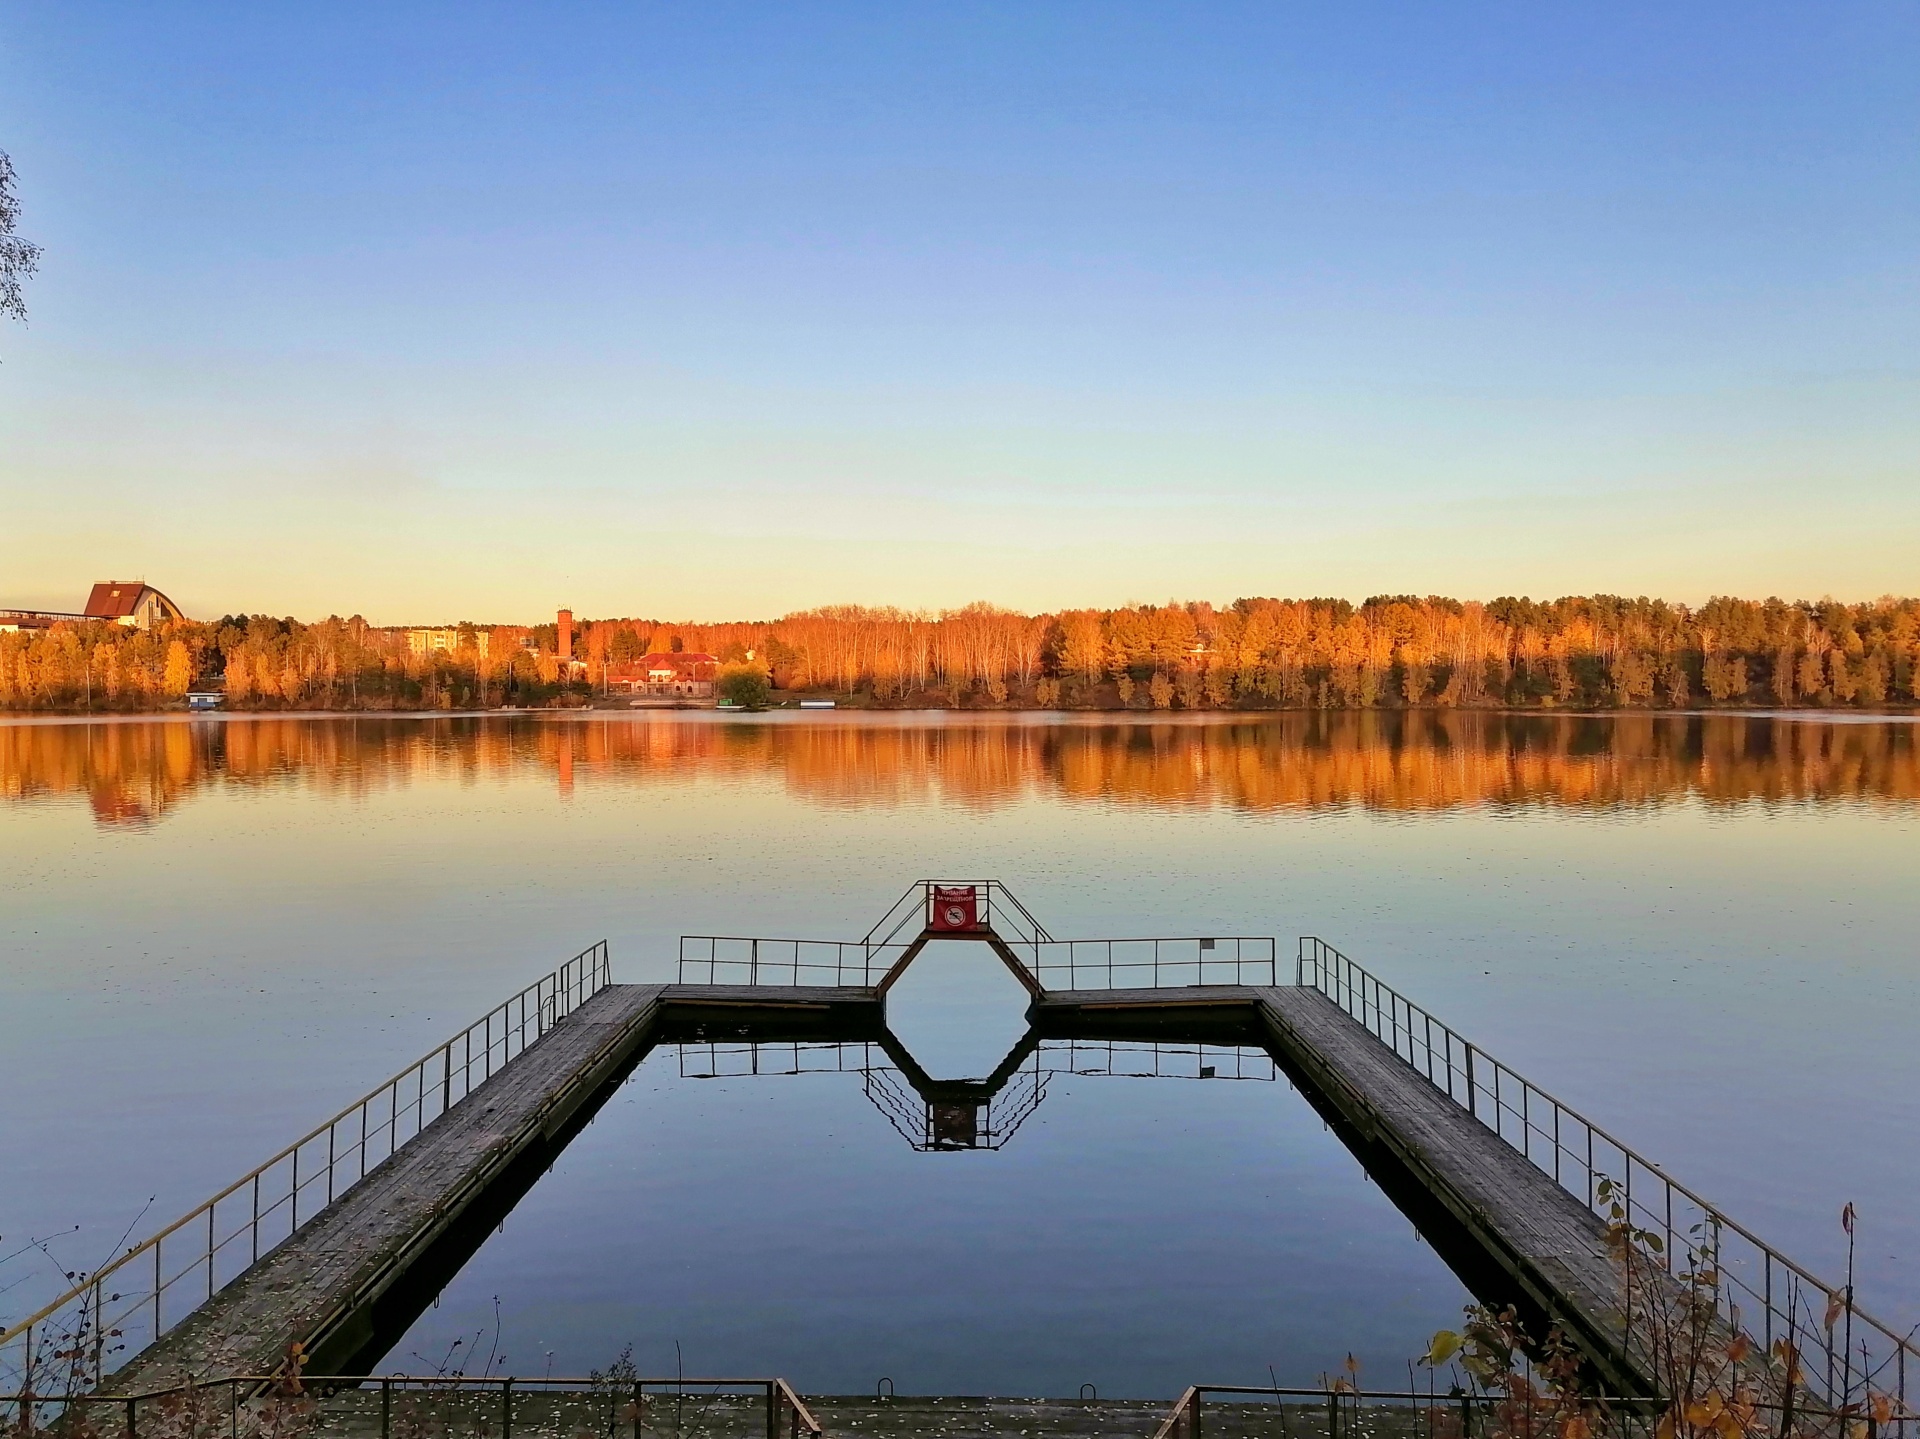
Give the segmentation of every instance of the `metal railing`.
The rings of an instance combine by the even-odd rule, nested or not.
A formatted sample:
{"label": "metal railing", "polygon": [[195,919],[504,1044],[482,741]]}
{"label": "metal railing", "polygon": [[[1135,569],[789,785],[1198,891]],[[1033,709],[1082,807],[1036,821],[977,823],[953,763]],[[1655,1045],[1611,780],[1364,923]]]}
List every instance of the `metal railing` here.
{"label": "metal railing", "polygon": [[[1722,1433],[1712,1422],[1678,1413],[1670,1398],[1586,1394],[1560,1397],[1523,1376],[1517,1388],[1467,1388],[1454,1381],[1446,1390],[1364,1391],[1347,1379],[1324,1379],[1321,1387],[1191,1385],[1172,1403],[1153,1439],[1200,1439],[1210,1429],[1241,1439],[1369,1439],[1385,1433],[1425,1436],[1450,1435],[1455,1439],[1558,1439],[1568,1431],[1569,1411],[1577,1409],[1581,1421],[1576,1431],[1600,1439],[1651,1439],[1654,1435]],[[1920,1417],[1906,1411],[1862,1415],[1857,1408],[1780,1402],[1746,1395],[1738,1402],[1745,1414],[1733,1433],[1783,1439],[1906,1439],[1920,1431]],[[1713,1406],[1703,1405],[1715,1416],[1734,1405]],[[1263,1426],[1267,1414],[1278,1422]]]}
{"label": "metal railing", "polygon": [[1228,936],[1046,941],[1035,947],[1034,974],[1046,991],[1121,988],[1160,988],[1205,985],[1273,985],[1278,982],[1274,939],[1270,937]]}
{"label": "metal railing", "polygon": [[[1535,1431],[1526,1414],[1501,1413],[1519,1407],[1511,1399],[1453,1389],[1443,1392],[1361,1390],[1344,1378],[1318,1387],[1191,1385],[1173,1402],[1152,1439],[1201,1439],[1207,1397],[1224,1401],[1230,1413],[1220,1415],[1220,1429],[1241,1439],[1260,1430],[1255,1422],[1264,1410],[1280,1416],[1275,1439],[1355,1439],[1382,1431],[1359,1421],[1365,1412],[1412,1411],[1413,1422],[1404,1426],[1402,1433],[1433,1435],[1450,1431],[1462,1439],[1487,1439],[1494,1434],[1553,1439],[1561,1431],[1544,1423]],[[1619,1422],[1616,1427],[1630,1435],[1644,1435],[1664,1405],[1654,1399],[1587,1396],[1584,1402],[1589,1413],[1604,1412]],[[1319,1433],[1300,1423],[1304,1411],[1317,1411]],[[1293,1425],[1279,1412],[1282,1405],[1297,1411]],[[1453,1419],[1447,1426],[1437,1422],[1443,1414]]]}
{"label": "metal railing", "polygon": [[91,1273],[80,1275],[73,1288],[0,1334],[0,1378],[30,1392],[53,1367],[70,1377],[80,1371],[93,1384],[150,1344],[290,1235],[610,982],[608,945],[603,940],[517,994],[173,1223]]}
{"label": "metal railing", "polygon": [[[84,1418],[77,1432],[100,1434],[117,1428],[125,1439],[138,1439],[152,1413],[166,1432],[253,1434],[293,1432],[323,1435],[337,1431],[390,1439],[397,1425],[403,1433],[442,1432],[450,1427],[423,1424],[416,1406],[464,1403],[460,1417],[474,1421],[474,1432],[486,1433],[498,1426],[498,1439],[511,1439],[516,1432],[572,1439],[598,1434],[608,1439],[687,1427],[677,1414],[664,1425],[649,1426],[650,1413],[670,1402],[677,1406],[732,1400],[750,1402],[764,1417],[766,1439],[796,1439],[823,1434],[820,1423],[783,1378],[661,1378],[604,1374],[583,1378],[441,1375],[324,1376],[304,1379],[284,1374],[229,1376],[126,1394],[0,1394],[0,1424],[9,1434],[30,1435],[74,1409]],[[261,1422],[263,1415],[288,1402],[314,1406],[308,1424]],[[89,1412],[104,1413],[105,1422],[83,1422]]]}
{"label": "metal railing", "polygon": [[724,936],[681,936],[677,979],[682,984],[872,987],[905,950],[905,944],[882,945],[859,942]]}
{"label": "metal railing", "polygon": [[978,923],[1013,948],[1037,955],[1042,946],[1057,943],[1002,882],[995,880],[948,881],[922,880],[914,882],[860,941],[843,941],[764,937],[693,935],[680,937],[678,972],[679,983],[874,987],[932,924],[933,894],[938,887],[971,890]]}
{"label": "metal railing", "polygon": [[934,891],[938,889],[972,890],[978,924],[992,931],[1010,946],[1032,949],[1052,939],[1044,927],[1000,880],[944,880],[922,879],[914,882],[864,937],[870,943],[889,944],[899,940],[904,933],[910,938],[933,926]]}
{"label": "metal railing", "polygon": [[1827,1403],[1840,1406],[1861,1398],[1867,1388],[1894,1397],[1906,1412],[1912,1383],[1920,1387],[1920,1350],[1913,1330],[1904,1335],[1857,1307],[1850,1286],[1829,1284],[1781,1253],[1615,1136],[1498,1061],[1323,941],[1311,936],[1300,939],[1295,982],[1319,990],[1433,1084],[1605,1221],[1618,1202],[1625,1222],[1661,1241],[1655,1260],[1669,1273],[1703,1255],[1718,1276],[1718,1298],[1724,1321],[1770,1348],[1784,1338],[1799,1356],[1805,1382]]}

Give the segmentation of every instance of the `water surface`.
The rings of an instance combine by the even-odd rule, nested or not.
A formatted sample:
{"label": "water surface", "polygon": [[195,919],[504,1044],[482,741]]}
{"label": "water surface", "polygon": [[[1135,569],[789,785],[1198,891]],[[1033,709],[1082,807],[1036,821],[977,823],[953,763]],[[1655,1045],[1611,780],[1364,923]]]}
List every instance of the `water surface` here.
{"label": "water surface", "polygon": [[[0,1114],[0,1252],[78,1224],[54,1252],[79,1265],[189,1206],[551,964],[604,935],[621,980],[670,978],[681,932],[858,936],[912,878],[944,872],[1003,876],[1058,936],[1212,932],[1323,936],[1817,1268],[1838,1271],[1842,1202],[1861,1211],[1863,1301],[1904,1326],[1920,1319],[1920,862],[1920,759],[1911,722],[1711,716],[1298,715],[1177,719],[831,715],[295,719],[0,723],[0,1078],[10,1099]],[[778,1371],[815,1390],[866,1388],[883,1372],[906,1390],[1163,1392],[1195,1379],[1310,1378],[1352,1349],[1385,1380],[1463,1300],[1459,1288],[1285,1083],[1065,1076],[1000,1151],[916,1154],[846,1075],[697,1080],[666,1050],[645,1064],[387,1363],[412,1368],[504,1314],[501,1342],[521,1372],[584,1370],[632,1340],[643,1363]],[[17,1313],[52,1277],[30,1254],[1,1276],[0,1313]]]}

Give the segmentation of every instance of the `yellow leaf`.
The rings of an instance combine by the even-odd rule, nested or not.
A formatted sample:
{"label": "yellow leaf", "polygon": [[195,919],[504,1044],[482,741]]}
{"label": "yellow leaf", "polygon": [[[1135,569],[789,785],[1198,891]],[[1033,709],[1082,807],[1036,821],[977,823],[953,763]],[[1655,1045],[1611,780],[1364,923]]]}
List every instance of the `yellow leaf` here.
{"label": "yellow leaf", "polygon": [[1445,1363],[1459,1351],[1463,1342],[1461,1335],[1453,1331],[1443,1329],[1434,1334],[1424,1361],[1429,1366],[1436,1367]]}
{"label": "yellow leaf", "polygon": [[1824,1318],[1824,1327],[1830,1330],[1834,1327],[1844,1308],[1844,1303],[1840,1293],[1833,1293],[1829,1295]]}

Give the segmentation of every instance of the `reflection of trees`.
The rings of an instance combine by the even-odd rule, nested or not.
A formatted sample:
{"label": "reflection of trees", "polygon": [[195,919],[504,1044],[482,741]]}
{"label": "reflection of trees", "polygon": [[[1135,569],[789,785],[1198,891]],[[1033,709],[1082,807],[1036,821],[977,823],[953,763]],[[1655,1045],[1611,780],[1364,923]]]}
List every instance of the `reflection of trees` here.
{"label": "reflection of trees", "polygon": [[629,718],[554,720],[259,719],[206,723],[133,723],[0,726],[0,797],[10,801],[85,795],[101,823],[149,822],[198,789],[291,786],[348,797],[420,781],[556,778],[569,785],[678,783],[692,775],[777,778],[813,805],[880,806],[936,802],[993,808],[1027,795],[1150,806],[1218,806],[1251,811],[1354,806],[1393,812],[1529,804],[1618,809],[1692,796],[1709,801],[1920,800],[1916,726],[1902,723],[1821,724],[1742,716],[1563,717],[1442,711],[1348,712],[1294,712],[1220,724],[872,724],[833,719],[817,723],[752,725]]}

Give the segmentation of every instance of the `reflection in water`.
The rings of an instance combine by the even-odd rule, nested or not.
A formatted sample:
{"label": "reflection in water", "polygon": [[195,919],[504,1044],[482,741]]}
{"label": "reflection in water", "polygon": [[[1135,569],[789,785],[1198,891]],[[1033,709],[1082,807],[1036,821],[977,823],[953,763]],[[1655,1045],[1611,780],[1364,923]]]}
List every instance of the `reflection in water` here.
{"label": "reflection in water", "polygon": [[1257,1047],[1074,1039],[1041,1039],[1030,1029],[991,1076],[978,1080],[933,1079],[891,1033],[876,1041],[756,1043],[684,1043],[679,1046],[680,1076],[700,1079],[838,1073],[860,1076],[867,1099],[917,1152],[999,1150],[1046,1098],[1049,1078],[1059,1074],[1139,1078],[1255,1080],[1273,1082],[1279,1070],[1269,1053]]}
{"label": "reflection in water", "polygon": [[470,780],[546,774],[564,795],[576,785],[680,782],[692,774],[777,774],[796,797],[824,806],[885,806],[933,800],[989,808],[1032,792],[1066,800],[1259,811],[1354,806],[1393,812],[1527,804],[1619,809],[1694,796],[1711,802],[1865,799],[1910,803],[1920,798],[1919,726],[1899,721],[1826,724],[1743,715],[1550,716],[1440,711],[1396,713],[1331,711],[1240,719],[1152,722],[1074,716],[1061,723],[903,716],[746,720],[691,716],[284,719],[86,724],[0,724],[0,800],[86,797],[101,824],[147,824],[204,789],[295,785],[320,794],[350,797],[422,779]]}

